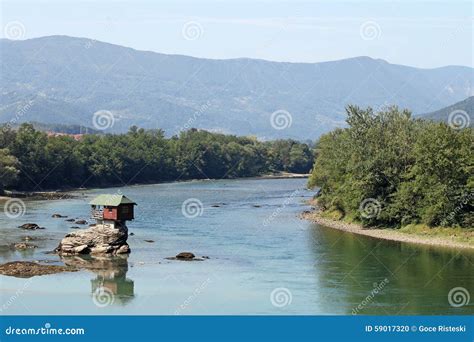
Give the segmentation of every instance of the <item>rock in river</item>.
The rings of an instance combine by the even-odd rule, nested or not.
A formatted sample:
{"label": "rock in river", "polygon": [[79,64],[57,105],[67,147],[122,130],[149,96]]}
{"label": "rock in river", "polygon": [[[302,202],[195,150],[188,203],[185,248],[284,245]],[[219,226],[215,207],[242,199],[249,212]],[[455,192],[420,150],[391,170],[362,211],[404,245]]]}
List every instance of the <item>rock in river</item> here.
{"label": "rock in river", "polygon": [[37,248],[37,246],[31,244],[23,243],[15,243],[13,246],[15,249],[20,250],[30,249]]}
{"label": "rock in river", "polygon": [[52,218],[67,218],[67,216],[64,216],[60,214],[56,213],[52,215]]}
{"label": "rock in river", "polygon": [[20,226],[19,227],[19,228],[27,230],[33,230],[42,229],[46,229],[43,227],[39,227],[37,224],[33,223],[26,223]]}
{"label": "rock in river", "polygon": [[164,259],[172,260],[189,261],[201,261],[205,260],[201,258],[196,258],[194,254],[190,252],[182,252],[180,253],[174,257],[169,257]]}
{"label": "rock in river", "polygon": [[88,254],[125,254],[130,252],[130,249],[127,243],[128,231],[126,225],[96,224],[98,225],[85,229],[77,230],[66,235],[55,250],[58,254],[63,255]]}
{"label": "rock in river", "polygon": [[195,255],[193,253],[189,252],[182,252],[177,255],[176,254],[176,259],[186,260],[190,260],[195,258]]}
{"label": "rock in river", "polygon": [[18,261],[13,261],[15,262],[10,262],[0,265],[0,274],[8,276],[12,276],[22,278],[29,278],[34,276],[38,276],[58,273],[65,272],[73,272],[78,270],[70,267],[63,266],[51,265],[44,265],[36,262]]}

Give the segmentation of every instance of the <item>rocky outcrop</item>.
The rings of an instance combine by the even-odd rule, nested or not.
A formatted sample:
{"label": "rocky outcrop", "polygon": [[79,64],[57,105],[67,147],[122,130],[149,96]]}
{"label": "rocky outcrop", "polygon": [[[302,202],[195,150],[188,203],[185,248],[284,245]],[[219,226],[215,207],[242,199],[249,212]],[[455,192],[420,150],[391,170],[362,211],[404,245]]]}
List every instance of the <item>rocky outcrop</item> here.
{"label": "rocky outcrop", "polygon": [[125,225],[101,224],[96,224],[98,225],[85,229],[77,230],[66,235],[55,250],[55,252],[61,255],[93,254],[100,255],[110,254],[110,255],[130,253],[130,249],[127,243],[128,234],[128,230]]}
{"label": "rocky outcrop", "polygon": [[15,262],[10,262],[0,265],[0,274],[10,276],[21,278],[29,278],[34,276],[38,276],[58,273],[65,272],[73,272],[78,270],[67,266],[45,265],[35,262],[17,261],[13,261]]}

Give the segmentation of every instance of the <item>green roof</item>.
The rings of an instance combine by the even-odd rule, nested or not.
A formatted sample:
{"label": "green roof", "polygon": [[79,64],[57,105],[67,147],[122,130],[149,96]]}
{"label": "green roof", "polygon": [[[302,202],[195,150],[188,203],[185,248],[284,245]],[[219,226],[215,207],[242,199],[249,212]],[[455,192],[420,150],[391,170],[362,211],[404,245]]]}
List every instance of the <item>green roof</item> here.
{"label": "green roof", "polygon": [[114,206],[118,206],[121,204],[132,204],[136,205],[136,203],[130,200],[130,199],[123,195],[113,194],[103,194],[96,197],[88,203],[92,205]]}

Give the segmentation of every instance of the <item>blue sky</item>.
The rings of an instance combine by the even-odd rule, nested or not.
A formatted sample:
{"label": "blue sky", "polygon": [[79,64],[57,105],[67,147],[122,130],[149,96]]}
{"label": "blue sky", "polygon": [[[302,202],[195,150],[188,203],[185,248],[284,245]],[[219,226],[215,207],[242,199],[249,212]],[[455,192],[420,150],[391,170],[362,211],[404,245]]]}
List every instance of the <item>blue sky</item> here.
{"label": "blue sky", "polygon": [[210,58],[227,58],[246,57],[280,61],[303,62],[318,62],[352,57],[361,55],[384,59],[392,63],[428,68],[450,65],[460,65],[473,66],[473,3],[468,1],[235,1],[46,1],[3,0],[1,4],[2,10],[2,37],[9,37],[12,26],[19,25],[21,33],[19,38],[24,39],[57,34],[91,38],[143,50]]}

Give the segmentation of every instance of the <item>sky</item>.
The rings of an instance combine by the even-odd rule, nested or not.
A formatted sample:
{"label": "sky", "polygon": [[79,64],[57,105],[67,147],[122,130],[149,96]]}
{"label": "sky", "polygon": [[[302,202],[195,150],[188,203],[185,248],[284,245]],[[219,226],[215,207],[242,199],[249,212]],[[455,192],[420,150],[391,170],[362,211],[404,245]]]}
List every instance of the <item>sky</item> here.
{"label": "sky", "polygon": [[236,1],[93,1],[1,0],[1,38],[26,39],[51,35],[64,35],[89,38],[143,50],[218,59],[238,58],[243,57],[292,62],[320,62],[362,56],[383,59],[391,63],[427,68],[454,65],[474,66],[473,55],[473,1],[439,1],[278,1],[250,1],[246,0]]}

